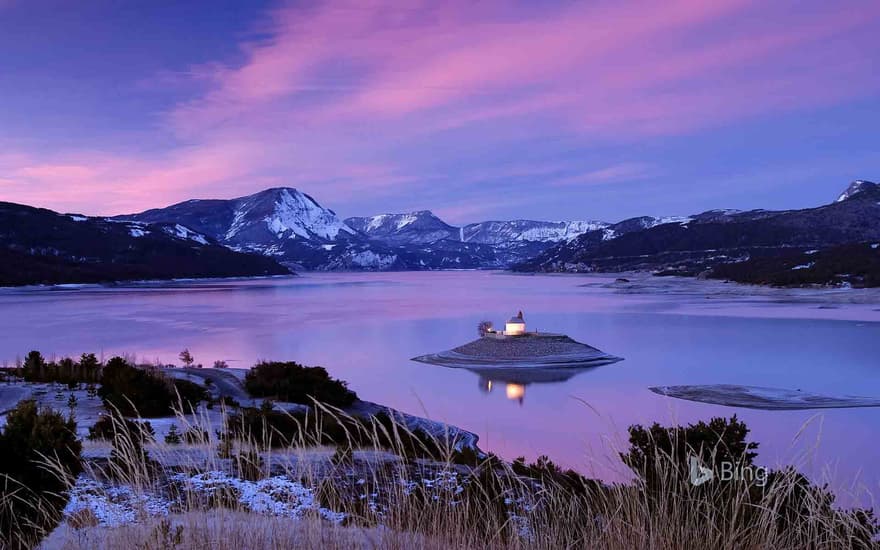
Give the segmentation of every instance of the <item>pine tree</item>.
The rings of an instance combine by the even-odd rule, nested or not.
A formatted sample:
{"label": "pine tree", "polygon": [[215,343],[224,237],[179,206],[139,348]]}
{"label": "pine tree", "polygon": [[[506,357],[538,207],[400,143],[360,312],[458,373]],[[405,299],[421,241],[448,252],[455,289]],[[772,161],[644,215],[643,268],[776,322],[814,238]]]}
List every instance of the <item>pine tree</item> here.
{"label": "pine tree", "polygon": [[69,418],[71,419],[75,419],[76,408],[78,403],[77,397],[72,393],[68,396],[67,405],[70,413]]}
{"label": "pine tree", "polygon": [[172,445],[177,445],[181,443],[181,437],[179,433],[175,424],[172,424],[169,429],[169,430],[164,439],[165,443]]}

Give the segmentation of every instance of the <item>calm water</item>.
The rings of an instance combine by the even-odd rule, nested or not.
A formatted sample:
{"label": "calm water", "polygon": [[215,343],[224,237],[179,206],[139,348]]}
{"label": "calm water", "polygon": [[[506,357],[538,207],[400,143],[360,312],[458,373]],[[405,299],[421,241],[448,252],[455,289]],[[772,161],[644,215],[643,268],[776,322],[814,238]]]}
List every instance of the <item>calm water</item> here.
{"label": "calm water", "polygon": [[[522,276],[484,272],[427,273],[306,275],[301,278],[108,289],[10,290],[0,291],[0,361],[11,361],[32,349],[59,355],[96,351],[108,355],[126,352],[151,361],[175,362],[178,351],[187,346],[205,366],[220,358],[237,367],[248,367],[258,359],[283,359],[327,367],[334,376],[347,380],[362,398],[452,423],[480,434],[482,447],[508,457],[546,454],[567,465],[607,478],[619,478],[623,469],[613,452],[623,447],[628,424],[686,422],[735,413],[746,421],[760,445],[760,463],[796,462],[812,476],[830,480],[838,488],[863,485],[880,496],[880,441],[876,438],[880,409],[766,412],[679,401],[650,393],[649,385],[739,383],[838,394],[880,396],[880,308],[873,294],[854,291],[824,294],[747,289],[732,285],[654,279],[646,292],[622,293],[610,277]],[[478,321],[489,318],[498,324],[522,308],[529,328],[566,334],[626,359],[622,362],[573,374],[569,380],[518,384],[483,380],[472,372],[410,362],[409,357],[454,347],[474,338]]]}

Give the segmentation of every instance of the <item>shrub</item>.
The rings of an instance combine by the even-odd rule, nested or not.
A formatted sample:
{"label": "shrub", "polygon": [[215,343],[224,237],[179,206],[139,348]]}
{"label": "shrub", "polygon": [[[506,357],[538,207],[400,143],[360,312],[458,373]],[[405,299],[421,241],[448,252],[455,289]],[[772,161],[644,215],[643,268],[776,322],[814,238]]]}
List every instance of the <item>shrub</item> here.
{"label": "shrub", "polygon": [[104,368],[98,394],[108,406],[119,411],[125,416],[157,417],[170,415],[174,405],[180,403],[185,410],[194,408],[199,402],[210,399],[210,394],[203,386],[184,379],[169,379],[159,371],[136,367],[119,357],[113,357]]}
{"label": "shrub", "polygon": [[168,381],[156,373],[132,366],[121,357],[113,357],[107,364],[102,371],[101,384],[98,393],[108,407],[116,409],[125,416],[141,415],[145,417],[168,416],[171,412],[173,397]]}
{"label": "shrub", "polygon": [[178,395],[185,411],[195,408],[200,401],[209,401],[211,398],[210,392],[204,387],[198,384],[188,380],[175,378],[172,382],[175,392],[174,401],[176,404]]}
{"label": "shrub", "polygon": [[171,445],[177,445],[181,443],[181,437],[179,433],[175,424],[172,424],[169,429],[169,430],[164,439],[165,443]]}
{"label": "shrub", "polygon": [[76,423],[71,419],[65,419],[60,413],[46,409],[39,412],[35,400],[21,401],[8,415],[6,425],[0,436],[0,494],[0,547],[23,548],[32,546],[57,525],[67,501],[66,492],[76,476],[82,471],[81,444],[76,437]]}
{"label": "shrub", "polygon": [[223,360],[216,360],[213,365],[213,368],[220,369],[225,368],[229,368],[229,366],[227,362]]}
{"label": "shrub", "polygon": [[118,432],[123,432],[126,434],[137,434],[139,439],[144,443],[148,443],[155,440],[155,431],[149,421],[138,422],[133,420],[115,417],[109,414],[105,414],[100,416],[97,422],[89,428],[89,432],[87,439],[94,441],[97,440],[103,440],[112,441]]}
{"label": "shrub", "polygon": [[245,376],[245,387],[253,397],[269,397],[279,400],[310,405],[312,398],[320,402],[339,407],[349,406],[357,399],[357,395],[346,387],[348,383],[331,378],[324,367],[307,367],[294,362],[261,362],[253,367]]}
{"label": "shrub", "polygon": [[230,408],[238,408],[242,405],[236,400],[228,395],[222,395],[216,402]]}
{"label": "shrub", "polygon": [[340,416],[321,411],[297,412],[287,412],[271,410],[267,407],[255,408],[243,408],[229,418],[224,438],[245,441],[265,448],[295,446],[310,446],[331,445],[353,448],[362,446],[384,448],[407,458],[429,458],[437,460],[455,459],[456,455],[451,441],[436,438],[420,429],[410,431],[386,413],[382,412],[367,418]]}
{"label": "shrub", "polygon": [[713,418],[707,423],[703,421],[683,427],[664,427],[655,422],[649,429],[636,425],[629,427],[629,438],[630,448],[627,454],[621,454],[622,461],[628,466],[648,484],[649,489],[656,488],[663,482],[664,473],[657,470],[658,465],[670,461],[683,479],[689,473],[688,456],[698,457],[702,463],[716,471],[726,462],[747,467],[752,466],[756,455],[757,443],[745,441],[750,429],[734,415],[729,420],[724,418]]}
{"label": "shrub", "polygon": [[811,532],[817,520],[827,525],[848,526],[846,533],[836,534],[844,540],[849,539],[852,548],[874,548],[872,541],[880,531],[872,512],[868,510],[838,510],[833,506],[835,497],[827,488],[814,485],[804,476],[791,468],[780,471],[768,471],[765,482],[760,485],[750,478],[710,482],[695,486],[689,480],[689,456],[697,457],[702,464],[716,472],[720,471],[723,463],[731,464],[736,470],[753,467],[758,443],[746,441],[750,429],[734,415],[731,419],[713,418],[707,423],[702,421],[685,426],[663,427],[656,423],[647,429],[637,425],[629,427],[630,449],[620,457],[639,477],[644,485],[648,506],[653,510],[660,511],[673,507],[675,502],[685,502],[719,532],[767,528],[765,509],[774,510],[775,529],[781,532]]}

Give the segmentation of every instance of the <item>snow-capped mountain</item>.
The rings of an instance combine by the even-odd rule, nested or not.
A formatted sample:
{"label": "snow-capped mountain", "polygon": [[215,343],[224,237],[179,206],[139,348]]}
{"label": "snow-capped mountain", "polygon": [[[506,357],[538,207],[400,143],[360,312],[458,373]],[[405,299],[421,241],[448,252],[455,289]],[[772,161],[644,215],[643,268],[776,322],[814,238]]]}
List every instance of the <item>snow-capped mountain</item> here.
{"label": "snow-capped mountain", "polygon": [[343,222],[350,227],[372,238],[398,244],[424,244],[446,239],[459,240],[459,229],[444,222],[430,211],[426,210],[409,213],[399,214],[384,214],[368,217],[356,217],[348,218]]}
{"label": "snow-capped mountain", "polygon": [[[785,211],[753,210],[712,210],[690,216],[666,217],[641,216],[614,223],[595,221],[487,221],[458,227],[447,223],[428,210],[342,219],[308,195],[291,188],[274,188],[231,200],[193,200],[120,218],[132,237],[159,229],[173,237],[195,241],[218,242],[236,251],[260,253],[291,267],[318,270],[392,270],[508,268],[515,265],[526,270],[640,269],[672,265],[701,266],[711,261],[728,261],[781,247],[809,246],[813,248],[880,238],[879,185],[863,180],[853,182],[835,203],[812,209]],[[154,224],[148,230],[142,224]]]}
{"label": "snow-capped mountain", "polygon": [[244,248],[255,247],[259,249],[293,239],[309,241],[332,242],[342,233],[352,235],[356,232],[343,223],[332,210],[323,208],[312,197],[293,188],[272,188],[248,196],[227,200],[190,200],[164,208],[149,210],[139,214],[116,217],[122,219],[151,223],[175,223],[212,237],[225,244]]}
{"label": "snow-capped mountain", "polygon": [[511,221],[490,221],[470,224],[463,227],[461,233],[461,240],[467,242],[476,242],[497,245],[506,243],[527,241],[538,242],[557,242],[570,240],[586,232],[605,228],[611,224],[598,221],[560,221],[554,222],[526,220],[513,220]]}
{"label": "snow-capped mountain", "polygon": [[448,241],[446,237],[458,234],[458,229],[449,226],[428,212],[351,219],[344,223],[332,210],[323,207],[310,196],[293,188],[273,188],[251,195],[228,200],[190,200],[167,207],[115,218],[130,224],[162,223],[181,234],[188,230],[195,235],[205,235],[236,251],[260,253],[292,267],[316,270],[389,270],[502,267],[491,248],[483,245]]}
{"label": "snow-capped mountain", "polygon": [[[516,266],[519,271],[606,271],[649,270],[671,274],[692,275],[712,270],[715,266],[748,261],[770,265],[778,258],[796,253],[815,252],[858,243],[876,243],[880,238],[880,185],[862,180],[852,183],[835,202],[813,208],[780,211],[760,210],[743,211],[729,210],[713,210],[683,218],[633,218],[555,245],[535,257]],[[841,253],[833,253],[834,258],[843,257]]]}
{"label": "snow-capped mountain", "polygon": [[229,242],[273,239],[277,240],[296,239],[334,241],[341,231],[351,235],[356,232],[340,220],[333,211],[322,207],[311,196],[291,188],[273,188],[245,197],[237,199],[230,226],[223,236],[224,240]]}
{"label": "snow-capped mountain", "polygon": [[252,195],[226,200],[190,200],[167,207],[115,218],[120,221],[169,224],[175,233],[207,236],[237,251],[254,252],[269,256],[292,267],[323,270],[340,269],[389,269],[502,268],[534,256],[555,243],[607,225],[601,222],[545,222],[524,220],[488,222],[459,227],[448,224],[429,211],[340,219],[333,211],[322,206],[312,197],[293,188],[272,188]]}

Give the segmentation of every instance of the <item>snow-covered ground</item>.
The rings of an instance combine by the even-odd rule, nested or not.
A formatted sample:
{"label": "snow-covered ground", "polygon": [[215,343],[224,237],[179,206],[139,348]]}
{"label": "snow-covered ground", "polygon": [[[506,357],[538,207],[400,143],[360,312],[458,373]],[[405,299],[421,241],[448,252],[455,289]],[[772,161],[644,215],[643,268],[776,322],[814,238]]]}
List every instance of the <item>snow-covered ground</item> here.
{"label": "snow-covered ground", "polygon": [[685,277],[659,277],[641,273],[557,275],[561,277],[577,277],[585,281],[579,286],[599,299],[610,294],[623,300],[615,300],[614,305],[617,309],[633,305],[650,306],[653,311],[676,314],[739,317],[873,321],[880,319],[880,288],[857,289],[845,287],[785,288],[742,284],[717,280],[707,280]]}

